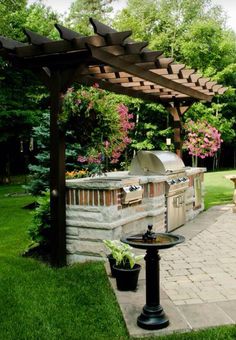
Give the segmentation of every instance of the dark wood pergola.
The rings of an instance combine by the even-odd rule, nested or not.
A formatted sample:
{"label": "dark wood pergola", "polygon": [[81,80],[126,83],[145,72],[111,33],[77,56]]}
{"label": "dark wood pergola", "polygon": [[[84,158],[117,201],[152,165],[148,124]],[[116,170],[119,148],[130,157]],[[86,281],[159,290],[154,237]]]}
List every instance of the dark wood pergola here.
{"label": "dark wood pergola", "polygon": [[181,115],[196,101],[205,101],[210,102],[215,95],[224,93],[227,89],[181,64],[175,63],[173,58],[165,58],[162,51],[152,51],[147,48],[147,42],[136,42],[130,39],[131,31],[118,32],[96,20],[91,18],[90,21],[94,29],[95,35],[89,36],[84,36],[58,24],[54,25],[60,34],[61,40],[56,41],[26,29],[24,31],[30,43],[26,44],[4,37],[0,37],[0,56],[9,62],[16,69],[30,69],[43,83],[48,89],[51,98],[50,119],[50,186],[51,208],[52,244],[52,266],[62,266],[66,264],[66,234],[65,211],[65,136],[58,124],[58,117],[61,111],[63,96],[73,82],[91,86],[98,82],[100,88],[120,94],[126,95],[162,104],[170,111],[174,120],[174,140],[177,154],[181,154]]}

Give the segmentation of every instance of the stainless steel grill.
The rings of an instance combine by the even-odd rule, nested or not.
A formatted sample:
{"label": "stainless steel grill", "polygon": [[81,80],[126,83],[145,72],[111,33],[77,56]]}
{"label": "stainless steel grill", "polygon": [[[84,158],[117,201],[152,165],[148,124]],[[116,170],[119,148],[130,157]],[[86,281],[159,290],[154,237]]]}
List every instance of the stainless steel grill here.
{"label": "stainless steel grill", "polygon": [[185,166],[182,160],[175,154],[171,152],[167,151],[139,151],[134,159],[132,160],[130,173],[133,175],[165,175],[170,174],[184,170]]}
{"label": "stainless steel grill", "polygon": [[182,160],[175,154],[169,151],[139,151],[131,163],[130,174],[134,175],[153,176],[164,176],[165,186],[166,206],[167,210],[166,215],[166,231],[171,231],[184,224],[186,220],[185,197],[185,193],[189,183],[189,180],[186,174],[185,166]]}

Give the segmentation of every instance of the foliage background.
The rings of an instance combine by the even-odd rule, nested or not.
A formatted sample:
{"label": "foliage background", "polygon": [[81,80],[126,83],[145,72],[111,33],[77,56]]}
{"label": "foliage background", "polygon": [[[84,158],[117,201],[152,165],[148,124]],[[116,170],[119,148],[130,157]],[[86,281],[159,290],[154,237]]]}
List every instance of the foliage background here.
{"label": "foliage background", "polygon": [[[88,24],[90,15],[119,30],[132,29],[133,33],[132,39],[149,41],[149,48],[163,51],[163,55],[167,57],[174,57],[176,61],[196,69],[204,75],[216,80],[230,89],[223,95],[214,98],[212,104],[195,103],[183,117],[183,124],[188,117],[194,120],[202,117],[214,126],[220,131],[224,141],[216,165],[213,159],[201,161],[200,165],[210,168],[217,167],[236,167],[235,115],[236,105],[235,95],[236,73],[236,37],[234,32],[227,28],[227,18],[221,7],[213,5],[212,0],[144,0],[128,0],[126,7],[119,12],[113,13],[112,8],[114,1],[106,0],[77,0],[73,1],[68,15],[64,18],[40,1],[28,6],[26,0],[5,0],[0,3],[1,18],[0,27],[0,34],[26,43],[26,37],[23,33],[23,27],[28,28],[38,33],[59,40],[59,33],[53,28],[56,21],[83,34],[92,34],[92,26]],[[34,133],[33,128],[39,125],[42,115],[48,108],[48,94],[46,90],[30,72],[17,72],[0,59],[0,181],[4,181],[12,173],[27,172],[28,164],[38,162],[36,158],[38,150],[37,143],[33,152],[29,150],[29,141]],[[172,118],[162,106],[154,103],[150,104],[135,99],[122,96],[110,95],[111,100],[122,102],[129,108],[129,112],[134,115],[136,126],[131,135],[132,141],[126,152],[126,160],[130,159],[136,150],[143,149],[166,149],[165,141],[166,137],[173,139]],[[192,162],[186,152],[183,159],[188,165]],[[76,143],[82,145],[84,136],[78,135]],[[23,142],[23,153],[19,148]],[[92,122],[86,121],[87,127]],[[74,136],[71,141],[75,143]]]}

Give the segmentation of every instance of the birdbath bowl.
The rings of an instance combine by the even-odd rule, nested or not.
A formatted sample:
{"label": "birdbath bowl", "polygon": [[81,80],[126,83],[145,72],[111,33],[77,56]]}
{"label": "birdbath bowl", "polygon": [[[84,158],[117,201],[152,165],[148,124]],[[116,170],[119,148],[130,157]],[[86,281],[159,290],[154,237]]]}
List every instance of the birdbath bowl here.
{"label": "birdbath bowl", "polygon": [[159,264],[160,258],[159,253],[159,249],[163,249],[170,248],[185,241],[184,236],[168,233],[156,233],[152,232],[152,225],[149,225],[146,234],[140,234],[124,237],[120,240],[125,243],[126,243],[135,248],[146,249],[146,254],[145,258],[146,264],[146,302],[140,315],[138,316],[137,321],[138,326],[142,328],[151,330],[164,328],[169,325],[169,320],[160,304],[160,275]]}

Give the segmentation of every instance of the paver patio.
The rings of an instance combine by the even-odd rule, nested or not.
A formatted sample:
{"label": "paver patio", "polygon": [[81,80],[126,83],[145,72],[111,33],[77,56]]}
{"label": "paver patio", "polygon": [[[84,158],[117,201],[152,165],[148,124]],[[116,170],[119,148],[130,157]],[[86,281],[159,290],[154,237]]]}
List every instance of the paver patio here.
{"label": "paver patio", "polygon": [[139,281],[139,286],[137,292],[121,292],[116,289],[115,279],[109,278],[119,303],[129,332],[130,336],[161,335],[176,332],[185,332],[202,328],[236,323],[236,214],[232,212],[232,205],[216,206],[201,214],[196,218],[175,231],[174,233],[183,235],[186,239],[185,243],[172,248],[160,251],[161,259],[160,263],[161,275],[161,303],[170,320],[170,324],[166,329],[150,331],[139,328],[136,324],[137,317],[140,313],[145,302],[145,264],[143,263]]}

